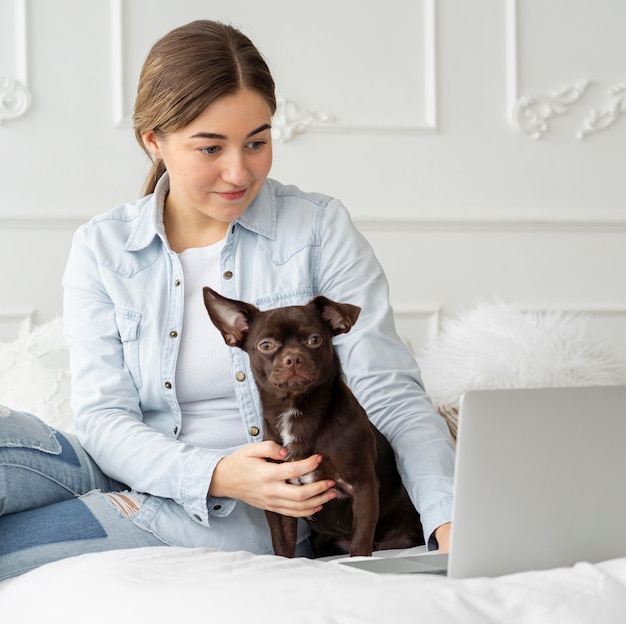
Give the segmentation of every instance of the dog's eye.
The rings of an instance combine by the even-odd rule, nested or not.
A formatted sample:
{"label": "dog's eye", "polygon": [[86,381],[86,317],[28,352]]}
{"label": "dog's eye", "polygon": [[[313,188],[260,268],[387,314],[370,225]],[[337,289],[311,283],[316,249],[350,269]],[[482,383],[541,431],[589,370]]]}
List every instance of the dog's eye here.
{"label": "dog's eye", "polygon": [[312,347],[316,347],[322,344],[322,338],[320,335],[314,334],[309,337],[307,341],[307,345]]}
{"label": "dog's eye", "polygon": [[271,341],[265,340],[261,342],[260,342],[258,346],[258,350],[268,352],[274,349],[274,345]]}

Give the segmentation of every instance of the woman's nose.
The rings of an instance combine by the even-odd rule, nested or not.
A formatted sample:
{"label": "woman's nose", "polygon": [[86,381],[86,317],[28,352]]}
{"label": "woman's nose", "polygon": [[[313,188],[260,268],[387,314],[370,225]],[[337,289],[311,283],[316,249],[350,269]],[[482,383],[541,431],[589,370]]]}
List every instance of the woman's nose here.
{"label": "woman's nose", "polygon": [[245,186],[249,180],[249,174],[244,155],[240,154],[231,154],[228,158],[224,160],[224,168],[222,172],[222,179],[227,182],[236,186]]}

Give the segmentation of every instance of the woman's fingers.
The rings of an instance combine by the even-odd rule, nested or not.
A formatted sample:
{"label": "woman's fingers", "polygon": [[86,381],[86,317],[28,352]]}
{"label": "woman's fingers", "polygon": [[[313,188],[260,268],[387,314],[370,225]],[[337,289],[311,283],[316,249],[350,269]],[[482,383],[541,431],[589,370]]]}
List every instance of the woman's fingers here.
{"label": "woman's fingers", "polygon": [[253,506],[285,515],[303,517],[311,515],[319,511],[323,505],[336,497],[336,492],[332,489],[336,484],[330,479],[317,480],[316,471],[323,459],[321,455],[317,454],[299,461],[284,461],[289,451],[273,441],[264,441],[246,446],[223,458],[215,468],[209,493],[214,496],[226,496],[239,499]]}
{"label": "woman's fingers", "polygon": [[311,481],[315,478],[314,472],[321,463],[323,459],[321,455],[313,455],[311,457],[296,461],[285,462],[280,465],[280,476],[286,481],[298,479],[302,479],[302,482]]}
{"label": "woman's fingers", "polygon": [[235,452],[245,453],[249,457],[255,457],[261,459],[270,459],[278,461],[283,461],[286,457],[288,453],[287,449],[273,441],[267,440],[260,442],[251,444],[244,447]]}
{"label": "woman's fingers", "polygon": [[298,517],[304,517],[312,515],[322,509],[323,505],[337,497],[336,491],[332,489],[334,483],[328,480],[325,480],[302,486],[283,483],[276,495],[269,499],[270,505],[266,507],[267,510],[276,512],[284,515]]}

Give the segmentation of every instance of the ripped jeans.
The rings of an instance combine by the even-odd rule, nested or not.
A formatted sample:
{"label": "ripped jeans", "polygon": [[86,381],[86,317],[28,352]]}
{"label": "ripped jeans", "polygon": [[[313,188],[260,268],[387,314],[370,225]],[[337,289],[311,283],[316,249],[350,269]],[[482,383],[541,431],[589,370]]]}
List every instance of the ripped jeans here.
{"label": "ripped jeans", "polygon": [[166,545],[153,534],[136,526],[132,520],[142,504],[142,496],[126,491],[126,486],[106,476],[80,445],[75,436],[54,431],[33,415],[16,411],[0,406],[0,581],[16,576],[46,563],[83,553],[148,546],[161,546]]}

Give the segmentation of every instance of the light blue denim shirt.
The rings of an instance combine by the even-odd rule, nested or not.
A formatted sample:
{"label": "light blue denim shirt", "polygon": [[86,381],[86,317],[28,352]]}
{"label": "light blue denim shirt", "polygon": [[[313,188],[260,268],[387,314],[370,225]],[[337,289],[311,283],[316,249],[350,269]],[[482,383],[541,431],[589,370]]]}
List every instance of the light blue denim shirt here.
{"label": "light blue denim shirt", "polygon": [[[104,472],[139,492],[150,493],[134,521],[170,544],[267,553],[272,550],[264,513],[237,500],[206,498],[213,472],[220,459],[234,449],[205,450],[177,441],[182,419],[174,382],[183,314],[184,277],[177,254],[170,249],[163,227],[163,206],[170,182],[166,173],[151,195],[92,219],[76,231],[64,276],[64,323],[71,359],[72,401],[78,438]],[[317,294],[363,308],[354,329],[336,339],[336,346],[347,380],[372,421],[390,441],[396,453],[402,478],[422,518],[427,540],[437,526],[451,519],[452,483],[454,452],[448,429],[424,392],[417,364],[396,334],[386,278],[369,244],[356,229],[340,201],[268,180],[241,218],[230,226],[221,256],[222,295],[250,302],[262,309],[304,303]],[[262,411],[246,353],[233,347],[228,351],[239,410],[251,443],[262,440]],[[301,522],[301,537],[307,533]]]}

